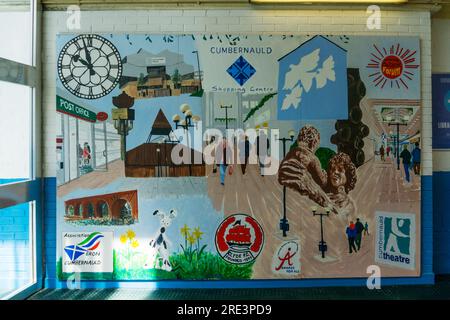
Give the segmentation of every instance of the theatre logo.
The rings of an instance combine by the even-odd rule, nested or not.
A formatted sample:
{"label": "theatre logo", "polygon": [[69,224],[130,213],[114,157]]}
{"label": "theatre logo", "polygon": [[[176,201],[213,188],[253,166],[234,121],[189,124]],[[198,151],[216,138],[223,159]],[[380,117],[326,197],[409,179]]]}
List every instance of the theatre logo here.
{"label": "theatre logo", "polygon": [[413,214],[401,213],[394,213],[376,212],[376,232],[375,255],[375,261],[384,264],[414,270],[415,268],[415,217]]}
{"label": "theatre logo", "polygon": [[63,272],[113,272],[113,232],[64,232],[62,235],[63,257],[62,261],[63,265]]}

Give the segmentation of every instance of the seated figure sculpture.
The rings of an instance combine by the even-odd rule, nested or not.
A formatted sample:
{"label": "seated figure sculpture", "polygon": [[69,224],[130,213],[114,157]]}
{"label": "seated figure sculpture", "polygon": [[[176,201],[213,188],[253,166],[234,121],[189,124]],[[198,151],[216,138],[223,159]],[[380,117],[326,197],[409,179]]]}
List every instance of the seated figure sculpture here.
{"label": "seated figure sculpture", "polygon": [[296,191],[302,195],[306,196],[313,201],[323,207],[328,207],[332,212],[337,213],[344,211],[348,214],[353,210],[354,206],[351,200],[348,196],[348,192],[354,188],[356,181],[356,169],[349,156],[343,153],[338,153],[331,158],[329,163],[328,172],[322,169],[320,162],[315,153],[320,143],[320,134],[317,129],[309,125],[301,129],[297,139],[297,146],[290,151],[288,153],[281,163],[278,173],[278,180],[280,184]]}

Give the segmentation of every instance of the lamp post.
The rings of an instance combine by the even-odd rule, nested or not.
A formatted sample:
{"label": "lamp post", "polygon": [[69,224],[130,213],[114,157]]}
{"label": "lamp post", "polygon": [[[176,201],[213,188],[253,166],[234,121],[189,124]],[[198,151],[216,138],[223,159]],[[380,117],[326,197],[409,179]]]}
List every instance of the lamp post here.
{"label": "lamp post", "polygon": [[126,136],[128,135],[129,131],[133,129],[133,122],[135,119],[135,110],[130,108],[134,105],[134,98],[129,96],[123,91],[120,95],[112,98],[113,105],[118,108],[112,110],[112,118],[114,121],[114,127],[117,131],[121,138],[121,159],[125,161],[126,159]]}
{"label": "lamp post", "polygon": [[199,76],[200,86],[200,90],[202,90],[202,83],[201,74],[199,60],[199,54],[197,50],[191,52],[196,54],[198,69]]}
{"label": "lamp post", "polygon": [[312,211],[314,216],[320,216],[321,235],[321,239],[319,243],[319,251],[321,252],[322,258],[325,258],[325,253],[327,250],[327,245],[325,241],[324,242],[323,231],[323,216],[329,216],[330,209],[328,208],[326,208],[326,213],[316,213],[317,211],[317,206],[316,208],[315,206],[311,208]]}
{"label": "lamp post", "polygon": [[[286,186],[283,186],[283,217],[280,221],[280,230],[282,230],[283,236],[284,237],[288,236],[287,235],[287,231],[289,231],[289,224],[287,219],[286,208],[286,193],[287,189]],[[292,142],[294,140],[295,132],[295,131],[290,129],[288,133],[290,137],[288,138],[282,137],[284,138],[278,138],[277,140],[282,142],[283,144],[283,159],[286,155],[286,142],[288,141]]]}
{"label": "lamp post", "polygon": [[[183,104],[180,106],[180,110],[184,116],[184,120],[181,120],[181,117],[177,114],[174,115],[172,119],[175,124],[176,129],[178,129],[178,127],[182,127],[186,132],[187,141],[187,145],[188,149],[190,149],[189,144],[189,128],[196,127],[201,118],[197,115],[193,115],[189,105],[187,104]],[[189,165],[189,175],[192,175],[191,165],[192,159],[192,150],[190,150],[191,154],[191,157]]]}
{"label": "lamp post", "polygon": [[221,105],[220,107],[221,109],[225,109],[225,124],[227,130],[228,128],[228,109],[231,109],[232,107],[232,105],[227,106],[225,105]]}
{"label": "lamp post", "polygon": [[405,116],[403,117],[403,121],[401,122],[397,120],[393,121],[392,117],[388,116],[387,115],[386,119],[388,122],[388,126],[396,126],[396,145],[397,165],[397,170],[400,170],[400,159],[399,155],[400,151],[399,150],[399,146],[400,142],[399,137],[400,126],[407,126],[407,123],[404,122],[409,120],[409,116]]}

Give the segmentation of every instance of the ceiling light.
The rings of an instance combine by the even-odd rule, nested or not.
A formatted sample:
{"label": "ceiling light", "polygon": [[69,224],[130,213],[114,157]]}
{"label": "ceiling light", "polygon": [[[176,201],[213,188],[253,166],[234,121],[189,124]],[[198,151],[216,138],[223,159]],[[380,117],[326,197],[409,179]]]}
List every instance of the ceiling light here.
{"label": "ceiling light", "polygon": [[249,3],[262,4],[266,3],[271,4],[299,4],[304,3],[302,4],[325,3],[330,3],[351,4],[368,4],[366,3],[375,4],[380,4],[405,3],[409,0],[248,0],[251,2]]}

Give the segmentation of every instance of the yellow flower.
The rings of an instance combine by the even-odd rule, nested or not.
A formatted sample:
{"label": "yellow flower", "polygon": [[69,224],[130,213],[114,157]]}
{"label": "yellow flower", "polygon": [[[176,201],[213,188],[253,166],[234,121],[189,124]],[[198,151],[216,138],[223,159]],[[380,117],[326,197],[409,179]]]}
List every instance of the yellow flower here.
{"label": "yellow flower", "polygon": [[127,236],[126,234],[122,234],[120,237],[120,242],[124,244],[127,242]]}
{"label": "yellow flower", "polygon": [[136,239],[131,242],[131,247],[133,248],[137,248],[139,245],[138,239],[137,241]]}
{"label": "yellow flower", "polygon": [[204,233],[200,231],[200,228],[198,227],[194,229],[193,235],[196,240],[198,239],[202,239],[202,237],[201,237]]}
{"label": "yellow flower", "polygon": [[127,236],[130,240],[134,239],[136,234],[135,233],[135,232],[130,229],[131,230],[128,230],[126,234]]}
{"label": "yellow flower", "polygon": [[189,234],[190,228],[185,224],[181,230],[180,230],[182,235],[187,238],[188,236],[189,238]]}
{"label": "yellow flower", "polygon": [[195,237],[194,237],[191,235],[190,234],[187,238],[188,241],[191,245],[195,243],[196,241]]}

